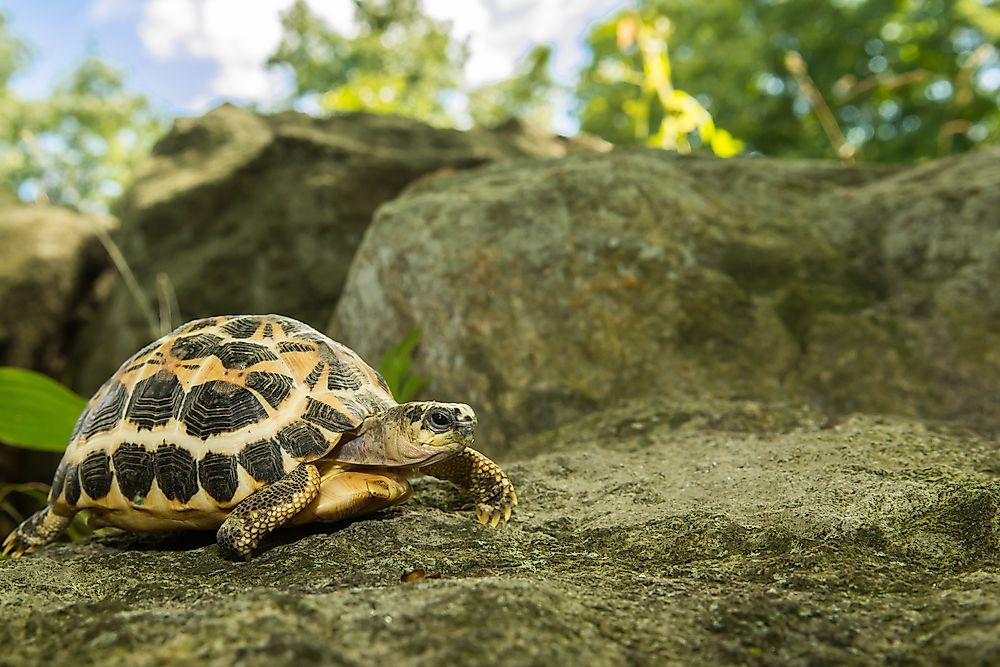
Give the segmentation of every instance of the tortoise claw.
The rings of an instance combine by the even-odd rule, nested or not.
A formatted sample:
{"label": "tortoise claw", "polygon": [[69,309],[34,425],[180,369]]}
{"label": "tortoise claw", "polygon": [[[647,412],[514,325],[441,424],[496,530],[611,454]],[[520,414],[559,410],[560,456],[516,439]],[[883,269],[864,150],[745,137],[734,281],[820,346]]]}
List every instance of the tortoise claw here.
{"label": "tortoise claw", "polygon": [[51,543],[60,535],[71,521],[71,517],[67,517],[56,514],[47,506],[24,521],[7,536],[3,543],[3,555],[15,558],[31,552],[38,547]]}
{"label": "tortoise claw", "polygon": [[452,482],[470,494],[475,504],[475,515],[480,524],[497,527],[502,519],[505,523],[509,521],[513,507],[519,503],[511,481],[498,465],[474,449],[466,448],[456,456],[424,467],[422,471],[432,476]]}
{"label": "tortoise claw", "polygon": [[506,497],[497,504],[489,503],[478,503],[476,507],[476,516],[479,522],[484,525],[488,525],[495,528],[500,524],[501,520],[505,523],[509,522],[512,513],[512,509],[517,503],[516,496],[513,495],[513,489],[510,489]]}
{"label": "tortoise claw", "polygon": [[27,544],[21,537],[18,530],[14,529],[4,540],[3,545],[2,555],[6,557],[17,558],[27,553],[33,552],[33,545]]}
{"label": "tortoise claw", "polygon": [[497,527],[502,519],[505,524],[511,518],[512,508],[517,505],[517,496],[509,479],[504,475],[497,477],[496,481],[499,487],[494,496],[489,500],[493,502],[481,502],[477,504],[476,513],[478,520],[484,525],[488,524],[492,527]]}
{"label": "tortoise claw", "polygon": [[509,507],[501,508],[495,506],[484,504],[480,504],[476,509],[477,520],[484,525],[488,525],[495,528],[499,524],[500,520],[503,516],[509,517],[510,513]]}

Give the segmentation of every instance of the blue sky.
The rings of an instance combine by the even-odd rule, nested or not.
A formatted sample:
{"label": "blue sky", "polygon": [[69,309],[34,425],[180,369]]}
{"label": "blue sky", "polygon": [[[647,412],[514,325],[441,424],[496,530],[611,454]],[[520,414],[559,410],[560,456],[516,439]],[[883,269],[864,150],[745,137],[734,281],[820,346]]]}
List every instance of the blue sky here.
{"label": "blue sky", "polygon": [[14,88],[23,96],[36,97],[44,95],[59,78],[65,76],[88,49],[95,50],[100,56],[125,68],[132,86],[139,89],[172,113],[191,112],[190,103],[198,94],[208,94],[207,81],[217,65],[209,59],[182,55],[170,60],[155,59],[146,50],[138,33],[138,12],[105,20],[92,12],[95,3],[66,0],[0,0],[0,7],[7,17],[11,30],[28,42],[34,53],[30,66],[13,81]]}
{"label": "blue sky", "polygon": [[[280,37],[277,16],[292,0],[0,0],[0,8],[8,18],[10,28],[34,48],[32,65],[13,82],[16,91],[25,96],[41,96],[90,48],[103,58],[126,68],[130,86],[144,93],[171,114],[198,114],[223,100],[268,102],[279,98],[288,82],[262,64]],[[452,22],[454,36],[469,39],[471,56],[465,72],[468,81],[477,84],[504,78],[517,60],[536,43],[549,43],[555,47],[554,74],[563,81],[570,81],[586,56],[581,42],[586,26],[630,4],[626,0],[423,0],[427,13]],[[352,29],[351,0],[309,0],[309,5],[335,27],[349,33]]]}

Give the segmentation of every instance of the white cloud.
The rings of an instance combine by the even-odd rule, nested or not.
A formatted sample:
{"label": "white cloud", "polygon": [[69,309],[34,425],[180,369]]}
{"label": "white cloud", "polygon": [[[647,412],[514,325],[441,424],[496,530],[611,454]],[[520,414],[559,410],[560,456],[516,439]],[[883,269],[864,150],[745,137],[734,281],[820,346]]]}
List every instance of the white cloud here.
{"label": "white cloud", "polygon": [[[263,102],[271,100],[285,92],[287,83],[282,75],[269,69],[265,61],[277,49],[281,36],[280,14],[291,6],[291,0],[148,0],[138,31],[144,46],[153,57],[163,61],[185,56],[212,59],[218,66],[218,73],[210,83],[211,92],[219,96]],[[353,9],[350,0],[315,0],[309,4],[314,11],[340,30],[351,31],[353,23]]]}
{"label": "white cloud", "polygon": [[331,26],[342,34],[351,35],[356,33],[354,18],[354,4],[349,0],[309,0],[308,3],[311,10],[325,20]]}
{"label": "white cloud", "polygon": [[131,16],[137,12],[139,8],[132,0],[92,0],[88,12],[89,17],[96,22],[100,23],[113,21],[126,18]]}
{"label": "white cloud", "polygon": [[[160,61],[191,56],[215,61],[220,69],[209,85],[213,95],[266,102],[281,94],[287,84],[283,77],[267,68],[266,61],[280,42],[281,30],[279,16],[294,0],[147,0],[140,24],[140,36],[148,52]],[[554,68],[557,78],[569,79],[584,58],[581,42],[584,31],[592,21],[628,4],[627,0],[577,0],[571,3],[561,0],[423,0],[425,9],[431,17],[452,22],[452,34],[458,39],[469,39],[470,55],[465,72],[467,81],[473,85],[499,80],[510,75],[517,61],[535,44],[550,43],[557,49]],[[309,7],[339,31],[349,34],[355,32],[352,0],[308,0]],[[123,0],[94,0],[93,11],[100,7],[107,15],[122,7]]]}
{"label": "white cloud", "polygon": [[572,3],[560,0],[424,0],[425,11],[434,18],[454,21],[453,34],[459,38],[469,38],[470,56],[465,72],[467,81],[474,85],[500,80],[511,74],[517,61],[536,44],[551,44],[555,50],[554,72],[557,78],[567,79],[573,76],[583,57],[582,39],[587,28],[592,22],[630,4],[627,0],[577,0]]}
{"label": "white cloud", "polygon": [[141,38],[146,49],[157,59],[168,60],[178,55],[178,51],[187,50],[195,55],[203,56],[204,47],[201,41],[201,32],[199,24],[199,3],[194,0],[152,0],[147,6],[139,28]]}

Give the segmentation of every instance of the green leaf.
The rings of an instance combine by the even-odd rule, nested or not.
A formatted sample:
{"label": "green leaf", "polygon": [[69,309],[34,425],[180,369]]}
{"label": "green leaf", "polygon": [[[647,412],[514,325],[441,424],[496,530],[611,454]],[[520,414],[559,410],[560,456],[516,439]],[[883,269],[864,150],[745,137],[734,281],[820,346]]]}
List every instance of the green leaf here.
{"label": "green leaf", "polygon": [[423,387],[427,385],[430,380],[430,376],[421,376],[414,373],[412,369],[413,356],[421,334],[419,328],[414,328],[408,332],[400,342],[388,347],[383,354],[378,370],[386,381],[397,401],[403,404],[414,399]]}
{"label": "green leaf", "polygon": [[55,381],[41,374],[23,369],[2,367],[0,371],[0,441],[16,446],[25,448],[59,452],[65,449],[77,418],[86,406],[87,401]]}

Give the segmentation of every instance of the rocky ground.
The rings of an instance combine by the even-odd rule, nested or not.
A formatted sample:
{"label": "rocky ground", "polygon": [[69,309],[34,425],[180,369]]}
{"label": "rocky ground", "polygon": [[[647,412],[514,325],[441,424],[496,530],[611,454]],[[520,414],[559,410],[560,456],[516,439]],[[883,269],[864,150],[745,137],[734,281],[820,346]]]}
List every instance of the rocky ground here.
{"label": "rocky ground", "polygon": [[[360,113],[321,121],[296,114],[260,116],[225,105],[201,118],[181,120],[160,143],[126,198],[115,238],[156,315],[172,285],[182,318],[243,311],[282,312],[323,328],[373,362],[415,327],[422,331],[414,368],[432,378],[425,397],[470,402],[480,417],[479,447],[504,462],[521,501],[509,526],[481,527],[457,491],[435,480],[420,481],[413,502],[361,522],[280,532],[250,564],[224,562],[208,534],[140,538],[112,532],[0,564],[0,665],[65,664],[470,664],[549,665],[772,664],[1000,664],[1000,297],[1000,153],[997,148],[915,166],[880,167],[807,162],[689,157],[553,137],[518,126],[464,133]],[[24,205],[0,213],[0,238],[25,249],[0,260],[0,354],[4,363],[40,369],[88,393],[153,334],[136,299],[116,275],[97,238],[117,224]],[[10,449],[0,448],[0,466],[10,466]]]}
{"label": "rocky ground", "polygon": [[[454,490],[432,479],[420,484],[413,503],[346,526],[285,531],[247,565],[222,561],[208,534],[146,539],[110,534],[0,564],[0,665],[59,664],[159,665],[166,664],[258,665],[316,663],[354,665],[561,664],[995,664],[1000,651],[999,460],[997,445],[958,428],[895,418],[855,416],[831,423],[804,409],[750,402],[694,401],[679,404],[645,399],[600,412],[517,444],[506,465],[522,501],[509,525],[496,529],[480,526]],[[420,568],[427,576],[405,583],[402,574]]]}

